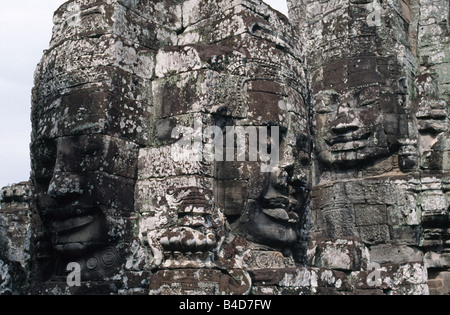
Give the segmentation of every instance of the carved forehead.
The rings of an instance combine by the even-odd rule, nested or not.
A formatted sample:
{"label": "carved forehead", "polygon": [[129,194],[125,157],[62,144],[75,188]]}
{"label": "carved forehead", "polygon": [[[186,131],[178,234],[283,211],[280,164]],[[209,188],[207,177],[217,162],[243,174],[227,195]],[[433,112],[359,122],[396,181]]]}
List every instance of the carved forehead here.
{"label": "carved forehead", "polygon": [[157,120],[175,119],[180,120],[183,115],[186,119],[194,114],[199,113],[218,115],[223,115],[239,120],[242,125],[265,125],[272,123],[288,125],[288,113],[297,114],[304,118],[306,127],[307,110],[302,92],[303,85],[301,75],[289,64],[296,64],[285,52],[278,50],[278,58],[273,61],[260,58],[249,58],[247,54],[224,46],[216,45],[189,45],[185,46],[170,47],[160,50],[157,56],[156,71],[158,77],[153,83],[153,100]]}
{"label": "carved forehead", "polygon": [[34,130],[37,137],[53,139],[65,136],[71,136],[87,134],[102,134],[124,138],[137,143],[143,142],[145,137],[145,130],[147,130],[151,113],[147,104],[131,101],[125,97],[108,92],[101,92],[93,90],[82,90],[70,94],[61,96],[55,100],[50,100],[42,106],[35,106],[33,113],[36,118],[34,121]]}

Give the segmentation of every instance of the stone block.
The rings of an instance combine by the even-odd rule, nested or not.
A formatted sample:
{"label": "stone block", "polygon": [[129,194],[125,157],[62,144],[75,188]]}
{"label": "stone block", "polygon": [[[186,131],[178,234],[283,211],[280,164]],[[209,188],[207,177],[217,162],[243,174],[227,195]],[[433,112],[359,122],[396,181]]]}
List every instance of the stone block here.
{"label": "stone block", "polygon": [[416,248],[411,247],[403,245],[379,244],[381,245],[370,246],[370,257],[371,261],[381,264],[400,264],[404,263],[413,262],[423,261],[424,253]]}
{"label": "stone block", "polygon": [[450,268],[450,253],[446,253],[432,252],[430,251],[425,254],[425,260],[429,269],[438,269],[436,270],[442,269],[446,269]]}
{"label": "stone block", "polygon": [[400,245],[419,246],[421,240],[423,236],[423,232],[420,226],[416,225],[412,226],[390,226],[390,235],[392,244]]}
{"label": "stone block", "polygon": [[355,239],[331,239],[329,240],[312,240],[307,253],[308,259],[308,264],[314,267],[339,270],[356,271],[367,267],[368,253],[364,245],[359,241]]}
{"label": "stone block", "polygon": [[387,224],[387,218],[386,207],[383,205],[354,205],[355,217],[356,221],[356,225],[360,227],[363,226],[371,226],[378,225]]}
{"label": "stone block", "polygon": [[386,225],[373,225],[371,226],[366,226],[358,227],[359,236],[365,244],[372,245],[378,244],[387,243],[390,239],[389,227]]}
{"label": "stone block", "polygon": [[218,270],[185,270],[182,269],[178,270],[167,270],[159,271],[151,275],[150,280],[150,295],[241,295],[250,292],[251,279],[247,274],[239,270],[231,270],[227,272],[223,272]]}
{"label": "stone block", "polygon": [[205,161],[198,149],[192,146],[188,147],[181,147],[174,143],[173,145],[161,147],[141,149],[139,155],[139,168],[141,171],[139,175],[141,179],[158,178],[164,178],[169,176],[202,175],[212,177],[213,173],[213,165],[210,163]]}
{"label": "stone block", "polygon": [[429,277],[428,284],[431,296],[432,295],[449,295],[450,293],[450,272],[446,271],[442,271],[444,272],[430,272]]}

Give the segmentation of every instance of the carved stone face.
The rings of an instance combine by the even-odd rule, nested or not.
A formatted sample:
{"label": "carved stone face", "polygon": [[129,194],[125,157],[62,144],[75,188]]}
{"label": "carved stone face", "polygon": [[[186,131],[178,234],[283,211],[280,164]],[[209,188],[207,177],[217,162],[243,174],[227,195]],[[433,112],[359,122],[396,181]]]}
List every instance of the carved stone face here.
{"label": "carved stone face", "polygon": [[[218,201],[223,207],[234,232],[243,236],[253,243],[277,249],[285,249],[293,246],[299,242],[301,226],[304,222],[304,215],[308,204],[310,187],[310,151],[311,147],[306,125],[298,115],[288,110],[304,106],[298,92],[285,85],[278,82],[262,81],[249,82],[248,91],[249,117],[259,117],[260,121],[250,119],[250,124],[270,130],[274,127],[279,129],[278,139],[273,139],[274,135],[269,133],[267,144],[276,144],[272,150],[276,149],[280,161],[269,171],[264,171],[262,167],[267,163],[260,161],[233,162],[227,161],[216,163],[216,175],[218,179]],[[285,91],[285,96],[274,94],[273,91]]]}
{"label": "carved stone face", "polygon": [[244,206],[244,211],[242,215],[234,224],[238,232],[244,235],[253,243],[260,244],[275,248],[286,248],[295,245],[299,239],[299,232],[300,226],[308,199],[308,180],[307,176],[301,168],[293,162],[293,152],[281,152],[285,159],[280,161],[280,166],[273,169],[272,173],[267,173],[259,174],[258,167],[251,167],[249,173],[250,179],[248,189],[257,199],[248,198]]}
{"label": "carved stone face", "polygon": [[316,132],[316,144],[318,157],[321,162],[327,166],[334,166],[346,168],[390,155],[398,145],[398,141],[405,133],[404,125],[406,121],[406,116],[401,114],[398,103],[395,99],[385,100],[376,99],[378,92],[376,87],[370,87],[356,93],[350,93],[344,96],[333,92],[323,92],[316,96],[315,114]]}
{"label": "carved stone face", "polygon": [[78,256],[93,248],[103,246],[113,240],[108,234],[112,221],[109,216],[119,216],[133,210],[133,186],[136,169],[136,145],[116,138],[102,135],[81,135],[83,136],[62,137],[56,140],[41,141],[46,147],[40,146],[35,155],[35,174],[38,211],[51,234],[53,248],[57,251],[69,255]]}
{"label": "carved stone face", "polygon": [[[137,205],[148,222],[158,219],[156,224],[141,223],[141,229],[146,231],[155,258],[154,265],[166,267],[208,267],[208,260],[196,255],[203,252],[209,255],[224,234],[223,210],[232,233],[240,235],[258,246],[268,246],[277,249],[289,248],[298,242],[308,203],[310,187],[310,156],[311,144],[305,103],[295,84],[288,85],[287,80],[282,74],[290,73],[287,66],[264,61],[247,61],[244,54],[224,46],[202,46],[173,48],[159,52],[156,67],[162,78],[155,80],[153,89],[156,112],[159,120],[155,139],[162,142],[160,147],[141,149],[137,194]],[[228,128],[241,128],[248,132],[243,138],[255,135],[256,141],[246,141],[244,160],[238,158],[238,149],[230,160],[223,154],[224,160],[214,158],[210,161],[205,144],[199,161],[194,160],[195,143],[191,143],[194,137],[210,144],[211,137],[208,131],[213,127],[220,130],[216,134],[224,135],[221,150],[237,145],[238,140],[229,146],[226,140]],[[199,70],[178,73],[185,54],[202,56],[210,70]],[[263,162],[259,153],[256,160],[249,158],[261,145],[266,154],[277,153],[276,163]],[[181,137],[190,145],[179,151],[173,142],[181,143]],[[270,151],[267,144],[279,144]],[[167,69],[166,57],[173,61]],[[263,166],[274,166],[268,172]],[[169,141],[171,132],[173,138],[175,130],[175,140]],[[265,138],[261,136],[261,129],[266,132]],[[281,56],[287,55],[282,51],[276,51]],[[168,128],[162,128],[168,120]],[[212,189],[214,198],[208,193]],[[272,127],[279,133],[272,133]],[[177,152],[177,160],[172,154]],[[201,246],[195,245],[196,239]]]}
{"label": "carved stone face", "polygon": [[118,244],[129,238],[131,214],[134,210],[134,191],[137,169],[137,145],[133,142],[102,134],[79,134],[73,131],[73,135],[64,135],[53,139],[42,133],[32,144],[33,166],[33,176],[36,206],[49,240],[46,250],[55,255],[62,261],[60,268],[65,269],[65,261],[79,261],[83,268],[83,278],[103,277],[113,270],[119,264],[120,254],[117,249]]}

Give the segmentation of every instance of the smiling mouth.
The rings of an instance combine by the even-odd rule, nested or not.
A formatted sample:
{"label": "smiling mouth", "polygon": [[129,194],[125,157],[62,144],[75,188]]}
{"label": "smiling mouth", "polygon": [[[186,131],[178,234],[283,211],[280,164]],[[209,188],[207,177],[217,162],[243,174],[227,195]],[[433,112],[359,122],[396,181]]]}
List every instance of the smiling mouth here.
{"label": "smiling mouth", "polygon": [[269,217],[277,221],[281,221],[294,224],[299,222],[299,218],[296,213],[289,210],[291,204],[288,198],[283,196],[279,196],[281,197],[277,197],[269,199],[263,199],[262,204],[262,212]]}
{"label": "smiling mouth", "polygon": [[369,140],[371,134],[372,133],[368,132],[361,135],[345,135],[332,138],[325,141],[331,148],[330,150],[333,152],[341,152],[357,150],[364,148],[368,146],[367,140]]}
{"label": "smiling mouth", "polygon": [[261,203],[262,208],[262,212],[267,216],[276,221],[280,221],[293,224],[298,223],[300,220],[298,216],[295,212],[289,211],[291,204],[290,199],[283,195],[275,196],[271,198],[262,198]]}
{"label": "smiling mouth", "polygon": [[299,222],[299,218],[297,214],[294,212],[289,212],[284,209],[280,208],[276,208],[278,209],[262,209],[263,213],[269,217],[278,221],[281,221],[289,223],[294,224]]}
{"label": "smiling mouth", "polygon": [[68,233],[72,231],[79,230],[84,228],[96,221],[98,217],[97,215],[86,215],[88,216],[77,217],[69,219],[62,221],[56,221],[52,222],[52,226],[53,230],[57,232],[59,234],[63,234]]}
{"label": "smiling mouth", "polygon": [[78,256],[93,248],[100,246],[105,242],[105,234],[104,223],[101,216],[97,215],[88,215],[86,216],[82,216],[59,221],[53,221],[51,224],[52,239],[53,247],[56,251],[66,255]]}
{"label": "smiling mouth", "polygon": [[93,207],[88,208],[70,208],[63,211],[58,211],[58,209],[52,209],[47,212],[46,218],[54,250],[63,254],[75,256],[81,255],[85,252],[104,243],[106,239],[106,224],[105,219],[99,208]]}

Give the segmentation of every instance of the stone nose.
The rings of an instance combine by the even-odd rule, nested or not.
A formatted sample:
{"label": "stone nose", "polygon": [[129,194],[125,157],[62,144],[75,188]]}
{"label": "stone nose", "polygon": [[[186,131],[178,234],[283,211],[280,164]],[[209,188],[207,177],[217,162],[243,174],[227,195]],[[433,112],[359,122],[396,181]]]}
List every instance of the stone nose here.
{"label": "stone nose", "polygon": [[339,135],[357,131],[360,127],[360,122],[358,118],[355,114],[353,110],[350,110],[347,106],[343,106],[338,109],[338,112],[336,118],[331,124],[331,129],[335,134]]}
{"label": "stone nose", "polygon": [[62,172],[55,172],[49,185],[48,192],[49,197],[56,199],[60,199],[69,197],[80,196],[84,193],[83,186],[83,180],[81,176],[75,174],[71,174]]}
{"label": "stone nose", "polygon": [[286,187],[288,183],[289,175],[285,167],[281,165],[277,168],[274,168],[273,172],[270,175],[270,181],[272,186],[275,187]]}
{"label": "stone nose", "polygon": [[276,200],[280,200],[284,204],[284,199],[288,200],[286,194],[287,190],[288,178],[288,173],[282,169],[278,168],[270,174],[270,181],[269,186],[266,192],[263,197],[264,200],[268,202]]}

